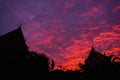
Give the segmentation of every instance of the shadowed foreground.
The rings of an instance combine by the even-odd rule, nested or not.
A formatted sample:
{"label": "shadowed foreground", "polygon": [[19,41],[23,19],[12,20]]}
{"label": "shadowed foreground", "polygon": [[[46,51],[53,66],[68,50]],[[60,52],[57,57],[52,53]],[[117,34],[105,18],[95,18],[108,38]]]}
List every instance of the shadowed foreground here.
{"label": "shadowed foreground", "polygon": [[[1,74],[3,78],[3,80],[5,79],[18,80],[24,79],[31,80],[115,80],[119,79],[120,69],[120,62],[113,62],[105,63],[105,64],[94,67],[90,67],[87,63],[83,65],[82,64],[80,65],[79,63],[79,65],[81,69],[79,70],[74,71],[72,70],[65,71],[61,70],[54,70],[54,67],[52,63],[50,63],[50,59],[44,54],[42,54],[38,55],[37,53],[33,52],[29,52],[29,55],[28,55],[21,57],[16,58],[10,57],[9,56],[9,60],[6,58],[3,63],[3,60],[1,66]],[[109,55],[108,59],[110,57]]]}

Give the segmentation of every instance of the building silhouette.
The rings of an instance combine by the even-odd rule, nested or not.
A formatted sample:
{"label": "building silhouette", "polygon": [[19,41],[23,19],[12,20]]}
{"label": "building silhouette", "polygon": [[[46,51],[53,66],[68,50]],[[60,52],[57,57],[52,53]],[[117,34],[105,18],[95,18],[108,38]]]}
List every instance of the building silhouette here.
{"label": "building silhouette", "polygon": [[19,56],[23,56],[27,54],[28,50],[28,48],[26,44],[25,45],[25,40],[21,29],[21,25],[20,24],[19,28],[16,29],[7,33],[7,34],[0,36],[0,48],[1,56],[2,58],[6,57],[4,58],[10,57],[10,56],[15,58],[15,57]]}
{"label": "building silhouette", "polygon": [[108,56],[105,55],[100,53],[97,51],[96,51],[94,47],[92,47],[90,53],[85,61],[85,65],[88,67],[93,69],[100,66],[101,65],[103,65],[109,62]]}

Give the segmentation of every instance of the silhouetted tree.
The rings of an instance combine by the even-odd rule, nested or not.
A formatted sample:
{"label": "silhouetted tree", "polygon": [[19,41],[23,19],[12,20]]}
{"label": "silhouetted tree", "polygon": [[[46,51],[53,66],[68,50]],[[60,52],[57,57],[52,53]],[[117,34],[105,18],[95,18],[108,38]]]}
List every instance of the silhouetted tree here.
{"label": "silhouetted tree", "polygon": [[51,65],[51,69],[53,72],[55,65],[54,60],[52,58]]}
{"label": "silhouetted tree", "polygon": [[81,72],[85,71],[84,70],[84,65],[83,64],[79,62],[78,67],[79,65],[80,71]]}
{"label": "silhouetted tree", "polygon": [[46,76],[46,79],[49,71],[49,58],[44,54],[39,54],[35,52],[30,52],[28,57],[27,68],[27,69],[29,76],[33,76],[35,78],[39,78],[37,77],[43,78],[41,77]]}
{"label": "silhouetted tree", "polygon": [[[21,56],[11,55],[13,56],[7,56],[5,61],[3,62],[2,63],[2,69],[1,71],[3,75],[9,77],[9,79],[17,80],[20,79],[20,80],[22,79],[26,79],[35,80],[43,78],[46,80],[48,77],[47,78],[49,71],[49,59],[46,55],[42,53],[43,54],[39,54],[35,52],[28,52],[27,55]],[[45,76],[47,77],[44,77]]]}

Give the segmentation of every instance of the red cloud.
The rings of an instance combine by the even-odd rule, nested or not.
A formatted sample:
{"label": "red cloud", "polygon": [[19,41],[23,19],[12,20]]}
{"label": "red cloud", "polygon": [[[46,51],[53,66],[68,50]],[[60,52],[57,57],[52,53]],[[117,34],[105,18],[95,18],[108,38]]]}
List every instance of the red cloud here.
{"label": "red cloud", "polygon": [[100,9],[101,8],[94,6],[96,7],[92,7],[87,11],[80,15],[83,16],[87,16],[85,17],[94,16],[99,16],[105,13]]}
{"label": "red cloud", "polygon": [[92,0],[86,0],[87,4],[88,3],[92,2]]}
{"label": "red cloud", "polygon": [[120,45],[119,47],[120,41],[119,43],[120,39],[120,34],[114,33],[116,32],[103,32],[101,33],[94,38],[93,41],[94,39],[94,44],[97,48],[102,49],[102,53],[103,52],[111,54],[114,53],[114,54],[119,55],[120,51],[119,53],[119,49]]}
{"label": "red cloud", "polygon": [[115,7],[113,10],[114,13],[118,13],[116,12],[120,11],[120,4],[116,6]]}
{"label": "red cloud", "polygon": [[120,25],[118,25],[111,27],[114,29],[112,30],[120,31]]}

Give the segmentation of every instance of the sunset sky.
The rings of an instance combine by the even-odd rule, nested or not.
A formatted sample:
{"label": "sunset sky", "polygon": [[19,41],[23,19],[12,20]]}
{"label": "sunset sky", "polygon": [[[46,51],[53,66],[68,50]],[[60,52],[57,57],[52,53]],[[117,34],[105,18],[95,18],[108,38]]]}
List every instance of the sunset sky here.
{"label": "sunset sky", "polygon": [[54,59],[57,66],[62,66],[67,69],[76,69],[76,64],[77,66],[78,62],[84,63],[84,61],[87,57],[89,54],[91,47],[94,46],[96,50],[102,53],[106,53],[108,55],[112,54],[119,55],[120,57],[120,0],[0,0],[0,35],[2,35],[15,29],[22,23],[22,30],[28,46],[30,51],[35,51],[39,53],[45,53],[52,59]]}

